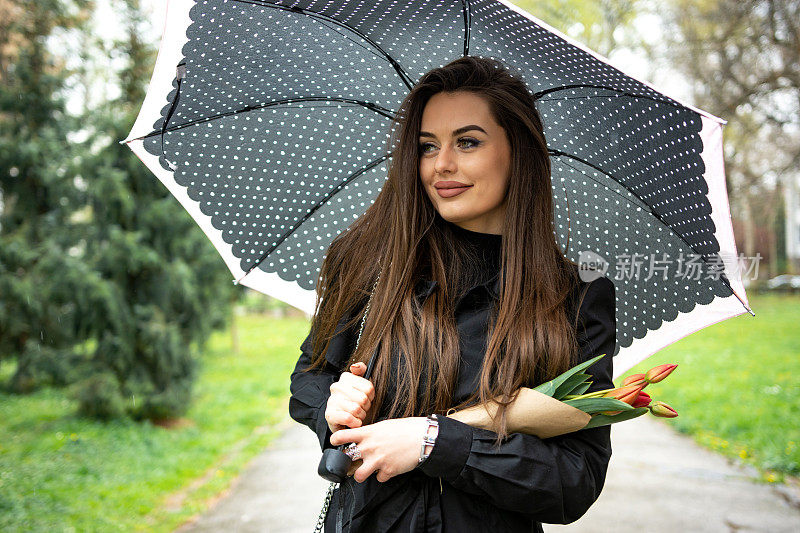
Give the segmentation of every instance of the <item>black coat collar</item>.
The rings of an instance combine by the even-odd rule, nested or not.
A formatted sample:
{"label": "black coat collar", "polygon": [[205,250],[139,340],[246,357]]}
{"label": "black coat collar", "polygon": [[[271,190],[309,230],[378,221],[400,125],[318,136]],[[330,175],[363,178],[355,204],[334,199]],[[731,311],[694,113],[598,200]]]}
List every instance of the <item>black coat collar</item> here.
{"label": "black coat collar", "polygon": [[[434,280],[422,276],[415,284],[414,294],[421,303],[427,299],[436,287],[438,283]],[[470,288],[469,290],[482,286],[495,298],[500,298],[501,282],[500,270],[496,274],[489,279]],[[579,278],[579,281],[573,290],[577,293],[588,284]],[[578,264],[572,264],[577,276]]]}
{"label": "black coat collar", "polygon": [[[419,279],[415,285],[414,293],[418,300],[422,303],[429,297],[438,284],[437,281],[423,277],[424,278]],[[500,284],[501,280],[500,271],[499,271],[489,279],[481,283],[475,285],[469,289],[470,291],[478,287],[482,286],[495,298],[499,298],[500,294]]]}

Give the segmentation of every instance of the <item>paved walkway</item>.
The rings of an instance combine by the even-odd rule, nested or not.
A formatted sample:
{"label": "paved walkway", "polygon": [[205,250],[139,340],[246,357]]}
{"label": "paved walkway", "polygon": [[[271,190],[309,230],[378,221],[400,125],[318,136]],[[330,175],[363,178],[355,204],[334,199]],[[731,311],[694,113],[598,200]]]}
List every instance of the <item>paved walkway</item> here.
{"label": "paved walkway", "polygon": [[[749,481],[754,471],[731,466],[725,459],[695,444],[690,438],[672,431],[668,422],[647,415],[611,427],[613,452],[605,487],[599,499],[581,519],[569,525],[544,525],[546,533],[612,533],[735,532],[794,533],[800,531],[800,510],[774,487]],[[315,473],[320,456],[318,441],[310,429],[287,418],[284,433],[263,453],[254,459],[226,496],[204,515],[178,529],[179,533],[224,532],[309,533],[313,531],[329,484]]]}

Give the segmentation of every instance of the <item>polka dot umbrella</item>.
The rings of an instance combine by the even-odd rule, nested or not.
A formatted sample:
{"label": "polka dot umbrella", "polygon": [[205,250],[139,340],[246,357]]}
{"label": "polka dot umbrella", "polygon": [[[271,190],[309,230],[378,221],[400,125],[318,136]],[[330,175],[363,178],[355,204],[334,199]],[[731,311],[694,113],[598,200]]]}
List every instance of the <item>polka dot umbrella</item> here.
{"label": "polka dot umbrella", "polygon": [[238,282],[311,313],[315,303],[314,282],[329,243],[374,201],[387,176],[387,142],[392,115],[420,75],[464,55],[497,57],[521,74],[538,100],[551,155],[557,236],[565,246],[569,221],[568,258],[578,262],[594,262],[616,283],[618,342],[614,368],[617,376],[657,350],[701,328],[750,310],[745,294],[730,219],[722,157],[722,119],[678,101],[611,66],[606,59],[503,0],[335,0],[317,1],[215,0],[169,0],[162,41],[148,93],[130,134],[125,141],[190,213],[220,253]]}

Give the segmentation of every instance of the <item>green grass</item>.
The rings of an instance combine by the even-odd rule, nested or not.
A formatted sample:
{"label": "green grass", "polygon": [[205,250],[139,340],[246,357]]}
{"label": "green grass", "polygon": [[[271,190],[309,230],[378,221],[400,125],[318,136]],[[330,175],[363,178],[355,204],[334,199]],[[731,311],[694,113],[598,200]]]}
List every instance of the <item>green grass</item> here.
{"label": "green grass", "polygon": [[661,363],[678,363],[676,370],[663,382],[649,385],[646,390],[655,399],[663,400],[679,412],[677,419],[659,419],[681,432],[689,434],[699,443],[736,460],[756,467],[766,482],[783,482],[785,475],[800,476],[800,425],[797,421],[800,405],[800,299],[796,295],[749,295],[749,302],[756,316],[747,313],[708,327],[667,347],[628,371],[625,375],[642,372]]}
{"label": "green grass", "polygon": [[[195,389],[195,400],[185,418],[188,425],[170,430],[149,423],[119,422],[104,423],[74,416],[75,405],[58,389],[41,390],[25,397],[0,392],[0,531],[170,531],[187,518],[204,510],[213,497],[225,489],[251,458],[261,452],[279,432],[276,423],[286,419],[289,377],[299,354],[299,345],[309,328],[305,318],[271,319],[257,316],[238,316],[240,355],[232,354],[230,332],[215,332],[201,362],[201,373]],[[11,363],[0,366],[0,380],[4,381],[13,370]]]}
{"label": "green grass", "polygon": [[[304,318],[274,319],[253,315],[238,317],[240,355],[232,354],[230,332],[218,332],[212,337],[195,390],[195,400],[186,417],[191,425],[169,430],[147,423],[117,422],[107,424],[73,416],[75,405],[58,389],[45,389],[24,397],[0,392],[0,531],[170,531],[191,516],[203,512],[216,496],[225,490],[250,459],[263,450],[279,432],[278,423],[286,419],[289,377],[309,324]],[[747,314],[710,326],[662,350],[625,374],[640,372],[663,362],[675,362],[680,365],[666,381],[651,385],[645,390],[679,410],[679,418],[658,420],[692,436],[703,445],[762,470],[765,481],[782,481],[784,475],[800,475],[800,430],[795,418],[800,410],[800,299],[791,296],[755,295],[749,299],[757,317]],[[0,365],[0,381],[4,381],[13,370],[10,364]]]}

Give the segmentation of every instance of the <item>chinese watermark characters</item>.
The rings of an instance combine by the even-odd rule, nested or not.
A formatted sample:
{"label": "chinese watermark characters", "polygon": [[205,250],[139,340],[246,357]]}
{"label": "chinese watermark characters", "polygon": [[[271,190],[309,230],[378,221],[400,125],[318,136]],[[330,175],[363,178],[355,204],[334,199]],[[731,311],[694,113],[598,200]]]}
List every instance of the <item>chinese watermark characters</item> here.
{"label": "chinese watermark characters", "polygon": [[[635,280],[649,281],[653,278],[665,281],[670,278],[676,278],[696,280],[719,280],[723,273],[728,277],[736,277],[757,279],[759,264],[762,258],[760,253],[750,256],[719,253],[706,256],[699,254],[685,254],[681,251],[677,257],[669,257],[667,253],[655,254],[621,254],[614,257],[614,270],[612,278],[616,280]],[[587,282],[604,275],[608,272],[610,263],[600,255],[590,251],[581,251],[579,256],[580,277]]]}

